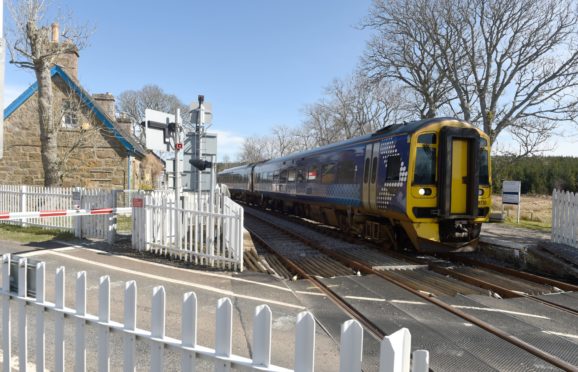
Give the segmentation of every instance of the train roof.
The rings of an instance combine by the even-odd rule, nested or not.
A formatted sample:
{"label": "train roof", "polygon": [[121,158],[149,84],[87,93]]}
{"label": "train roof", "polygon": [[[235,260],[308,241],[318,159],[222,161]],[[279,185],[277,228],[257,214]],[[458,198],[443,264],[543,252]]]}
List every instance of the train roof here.
{"label": "train roof", "polygon": [[450,120],[463,121],[452,117],[441,117],[439,118],[426,119],[409,122],[405,122],[401,124],[395,124],[384,127],[370,134],[365,135],[311,149],[290,154],[283,157],[272,159],[261,163],[267,163],[271,161],[283,161],[297,157],[305,157],[314,153],[321,152],[335,148],[346,146],[360,142],[363,142],[375,137],[382,137],[413,133],[424,127],[438,122]]}

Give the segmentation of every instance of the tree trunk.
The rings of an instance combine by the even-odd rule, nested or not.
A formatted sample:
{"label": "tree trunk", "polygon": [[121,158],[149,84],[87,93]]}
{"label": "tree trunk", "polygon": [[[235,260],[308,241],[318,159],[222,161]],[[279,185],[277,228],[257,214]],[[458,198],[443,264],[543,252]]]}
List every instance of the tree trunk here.
{"label": "tree trunk", "polygon": [[41,155],[44,173],[44,186],[60,186],[62,181],[61,176],[61,171],[59,166],[58,147],[58,129],[55,125],[53,115],[53,95],[51,74],[49,65],[40,61],[35,69],[38,85],[38,96],[39,118],[41,146]]}

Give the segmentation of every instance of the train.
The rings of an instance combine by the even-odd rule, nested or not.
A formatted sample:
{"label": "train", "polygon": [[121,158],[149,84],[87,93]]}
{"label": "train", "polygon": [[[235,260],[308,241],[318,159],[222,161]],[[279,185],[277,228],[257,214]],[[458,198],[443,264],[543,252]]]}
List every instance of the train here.
{"label": "train", "polygon": [[243,165],[218,172],[217,181],[228,188],[233,198],[258,206],[286,212],[338,228],[346,232],[398,249],[413,249],[419,252],[467,252],[477,249],[482,223],[488,221],[491,204],[490,138],[482,131],[465,121],[453,118],[432,118],[390,125],[367,135],[269,160]]}

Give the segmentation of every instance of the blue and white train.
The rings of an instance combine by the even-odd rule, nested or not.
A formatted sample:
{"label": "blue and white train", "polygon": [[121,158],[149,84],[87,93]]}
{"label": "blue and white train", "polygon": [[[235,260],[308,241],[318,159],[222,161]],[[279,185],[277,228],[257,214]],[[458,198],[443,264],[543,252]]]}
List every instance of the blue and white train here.
{"label": "blue and white train", "polygon": [[218,174],[218,182],[227,185],[233,197],[260,206],[287,212],[338,227],[344,230],[376,241],[393,244],[397,248],[414,248],[419,251],[466,251],[476,248],[482,223],[488,220],[491,205],[490,148],[488,135],[466,122],[451,118],[435,118],[388,126],[371,134],[279,158],[224,170]]}

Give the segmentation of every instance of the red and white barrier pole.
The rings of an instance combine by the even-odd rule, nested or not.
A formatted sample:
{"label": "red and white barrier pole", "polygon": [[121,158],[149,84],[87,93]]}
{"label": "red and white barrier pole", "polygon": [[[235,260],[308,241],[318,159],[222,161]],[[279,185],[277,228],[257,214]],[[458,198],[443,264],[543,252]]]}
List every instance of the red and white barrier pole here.
{"label": "red and white barrier pole", "polygon": [[109,208],[93,209],[89,210],[85,209],[59,210],[36,211],[32,212],[10,212],[0,211],[0,220],[16,220],[26,218],[35,218],[58,217],[70,217],[79,216],[96,215],[119,214],[129,214],[133,211],[131,207],[127,207],[123,208]]}

